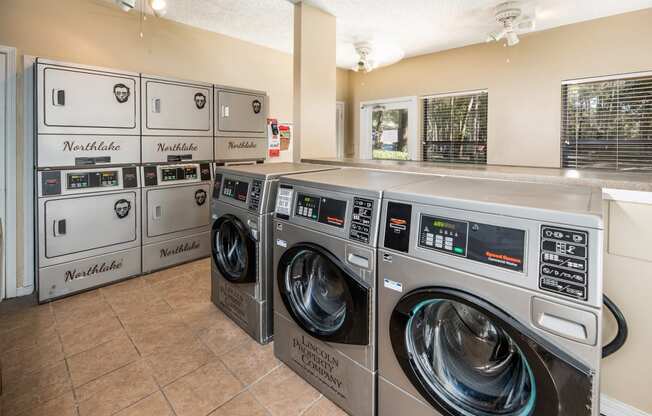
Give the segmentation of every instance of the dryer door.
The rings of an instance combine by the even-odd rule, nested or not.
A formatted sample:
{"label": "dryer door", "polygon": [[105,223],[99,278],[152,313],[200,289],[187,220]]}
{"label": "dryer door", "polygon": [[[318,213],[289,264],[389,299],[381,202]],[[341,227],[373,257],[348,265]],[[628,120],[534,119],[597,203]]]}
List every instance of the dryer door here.
{"label": "dryer door", "polygon": [[324,248],[311,243],[300,243],[288,249],[279,260],[277,275],[278,287],[285,306],[297,324],[304,330],[316,338],[326,341],[367,346],[369,342],[369,304],[370,290],[358,281],[346,265]]}
{"label": "dryer door", "polygon": [[227,280],[233,283],[252,283],[256,282],[256,245],[244,224],[236,217],[230,214],[227,214],[217,219],[214,224],[212,230],[212,255],[215,263],[222,276]]}
{"label": "dryer door", "polygon": [[426,288],[410,292],[399,301],[392,314],[390,322],[390,338],[395,355],[406,375],[415,387],[432,406],[447,416],[472,416],[591,415],[591,403],[592,373],[584,366],[554,347],[504,312],[480,299],[459,291],[443,288]]}

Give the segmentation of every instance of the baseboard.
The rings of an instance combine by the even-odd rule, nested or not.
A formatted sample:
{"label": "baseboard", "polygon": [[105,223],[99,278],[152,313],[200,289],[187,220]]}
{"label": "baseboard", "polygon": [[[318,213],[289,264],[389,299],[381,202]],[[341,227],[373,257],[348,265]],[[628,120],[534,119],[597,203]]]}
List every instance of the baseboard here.
{"label": "baseboard", "polygon": [[25,287],[20,287],[16,288],[16,295],[17,297],[29,295],[33,293],[34,291],[34,286],[23,286]]}
{"label": "baseboard", "polygon": [[605,416],[652,416],[652,415],[637,409],[633,407],[602,394],[601,397],[601,414]]}

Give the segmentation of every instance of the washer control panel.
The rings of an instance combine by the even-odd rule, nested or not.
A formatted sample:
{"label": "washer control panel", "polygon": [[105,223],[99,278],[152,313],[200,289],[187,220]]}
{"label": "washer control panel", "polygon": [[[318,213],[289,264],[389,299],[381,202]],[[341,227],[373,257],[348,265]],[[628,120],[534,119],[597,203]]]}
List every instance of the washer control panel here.
{"label": "washer control panel", "polygon": [[579,300],[588,300],[588,232],[580,230],[569,229],[553,226],[541,225],[540,254],[539,288]]}
{"label": "washer control panel", "polygon": [[369,243],[371,224],[373,212],[373,200],[354,197],[353,210],[350,228],[350,238],[365,243]]}
{"label": "washer control panel", "polygon": [[253,211],[258,211],[260,207],[260,202],[262,194],[263,188],[263,182],[256,179],[252,181],[250,193],[249,198],[248,208]]}

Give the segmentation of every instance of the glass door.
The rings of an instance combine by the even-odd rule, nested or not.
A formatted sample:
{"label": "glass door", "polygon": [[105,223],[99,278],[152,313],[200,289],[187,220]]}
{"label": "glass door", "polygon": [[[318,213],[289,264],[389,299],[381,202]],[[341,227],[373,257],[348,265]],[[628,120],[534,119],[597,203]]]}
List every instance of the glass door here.
{"label": "glass door", "polygon": [[212,255],[215,263],[222,276],[227,280],[234,283],[251,283],[256,281],[255,244],[249,235],[244,225],[238,218],[232,215],[225,215],[217,220],[213,226],[212,235]]}
{"label": "glass door", "polygon": [[388,160],[416,160],[416,103],[410,99],[397,101],[370,103],[364,104],[361,116],[362,124],[360,156],[365,159]]}

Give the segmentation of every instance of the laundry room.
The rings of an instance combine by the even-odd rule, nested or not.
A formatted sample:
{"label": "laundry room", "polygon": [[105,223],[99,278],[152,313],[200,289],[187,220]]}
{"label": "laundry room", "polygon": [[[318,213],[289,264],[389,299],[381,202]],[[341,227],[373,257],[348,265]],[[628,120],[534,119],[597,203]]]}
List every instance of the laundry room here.
{"label": "laundry room", "polygon": [[652,263],[652,0],[479,0],[475,2],[398,0],[0,0],[0,416],[398,416],[652,416],[651,306]]}

